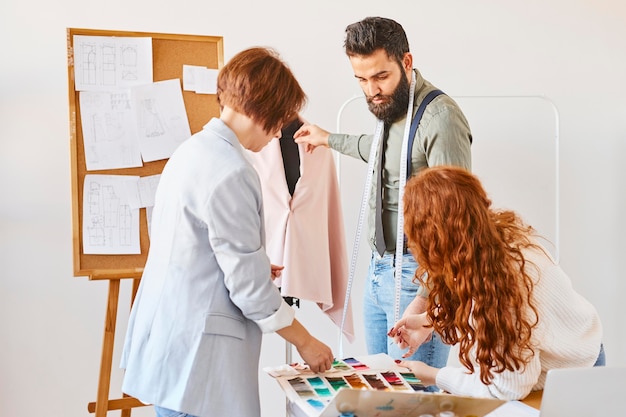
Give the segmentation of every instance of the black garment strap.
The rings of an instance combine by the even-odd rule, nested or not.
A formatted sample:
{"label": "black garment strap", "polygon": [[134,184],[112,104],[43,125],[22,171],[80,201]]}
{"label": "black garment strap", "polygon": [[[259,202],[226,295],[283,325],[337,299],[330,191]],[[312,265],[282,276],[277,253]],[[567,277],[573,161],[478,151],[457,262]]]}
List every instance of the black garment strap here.
{"label": "black garment strap", "polygon": [[302,126],[303,122],[297,119],[281,129],[281,139],[279,140],[287,184],[290,195],[293,196],[296,184],[300,176],[300,160],[298,144],[294,142],[293,136],[296,131]]}
{"label": "black garment strap", "polygon": [[413,144],[415,137],[417,129],[419,125],[424,112],[427,106],[433,99],[442,94],[445,94],[440,90],[434,90],[429,92],[420,104],[418,109],[412,121],[409,133],[408,143],[407,162],[407,179],[411,177],[412,163],[412,152]]}

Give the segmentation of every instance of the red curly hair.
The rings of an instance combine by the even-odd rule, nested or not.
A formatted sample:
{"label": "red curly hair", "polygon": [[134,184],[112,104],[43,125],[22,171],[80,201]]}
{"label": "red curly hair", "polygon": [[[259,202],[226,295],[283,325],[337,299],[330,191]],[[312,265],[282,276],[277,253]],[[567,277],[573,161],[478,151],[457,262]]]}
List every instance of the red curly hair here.
{"label": "red curly hair", "polygon": [[532,331],[537,323],[537,311],[531,299],[534,283],[526,268],[535,267],[523,257],[523,248],[538,247],[529,237],[535,232],[512,211],[498,211],[491,208],[491,202],[477,177],[458,167],[439,166],[423,170],[407,182],[404,196],[405,230],[409,248],[419,264],[415,278],[429,289],[427,312],[433,327],[447,344],[460,344],[459,360],[470,372],[474,372],[470,352],[474,348],[477,363],[480,367],[480,380],[488,386],[496,373],[523,369],[534,352],[531,342]]}

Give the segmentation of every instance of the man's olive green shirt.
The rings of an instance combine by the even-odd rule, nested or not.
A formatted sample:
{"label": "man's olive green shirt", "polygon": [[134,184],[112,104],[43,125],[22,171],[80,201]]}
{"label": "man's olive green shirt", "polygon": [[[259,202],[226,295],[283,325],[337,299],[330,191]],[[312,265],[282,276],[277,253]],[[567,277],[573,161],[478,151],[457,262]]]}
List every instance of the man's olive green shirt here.
{"label": "man's olive green shirt", "polygon": [[[412,175],[427,167],[442,165],[456,165],[471,171],[471,156],[470,147],[472,140],[469,124],[456,102],[444,93],[429,103],[424,112],[416,133],[412,153]],[[384,146],[385,151],[382,178],[383,183],[382,208],[382,221],[387,252],[395,253],[398,210],[400,163],[402,144],[406,122],[406,117],[385,128],[383,139],[387,141]],[[329,138],[329,146],[339,152],[368,162],[373,135],[359,135],[331,134]],[[375,208],[376,198],[375,194],[377,178],[376,174],[378,167],[375,165],[369,200],[368,235],[371,248],[375,252]],[[414,70],[416,78],[413,112],[415,114],[420,104],[429,92],[437,89],[422,77],[418,70]]]}

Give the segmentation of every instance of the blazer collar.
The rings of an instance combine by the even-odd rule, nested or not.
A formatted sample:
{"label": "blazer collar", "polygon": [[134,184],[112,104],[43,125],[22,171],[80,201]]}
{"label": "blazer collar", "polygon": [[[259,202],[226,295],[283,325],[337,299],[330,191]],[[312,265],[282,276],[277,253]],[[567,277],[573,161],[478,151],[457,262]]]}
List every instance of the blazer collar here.
{"label": "blazer collar", "polygon": [[241,152],[242,152],[243,148],[234,132],[219,118],[212,118],[202,129],[210,131],[224,140],[230,144]]}

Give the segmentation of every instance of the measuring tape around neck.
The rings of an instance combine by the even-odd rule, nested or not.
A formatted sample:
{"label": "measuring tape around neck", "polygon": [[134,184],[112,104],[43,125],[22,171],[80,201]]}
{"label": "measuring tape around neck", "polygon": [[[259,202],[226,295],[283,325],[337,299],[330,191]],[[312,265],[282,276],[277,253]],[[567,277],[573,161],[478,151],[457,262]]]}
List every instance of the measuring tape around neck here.
{"label": "measuring tape around neck", "polygon": [[[398,210],[397,233],[394,276],[395,280],[394,303],[394,323],[399,320],[402,273],[402,268],[404,241],[404,236],[403,196],[406,183],[407,164],[402,161],[407,161],[409,136],[413,112],[414,94],[416,79],[414,71],[412,71],[412,78],[409,91],[409,99],[400,160],[400,176]],[[339,335],[339,352],[341,359],[343,356],[343,334],[352,287],[358,254],[364,219],[370,196],[373,176],[376,168],[377,155],[377,151],[384,132],[384,121],[378,120],[369,155],[366,179],[363,191],[352,255],[350,264],[349,275]]]}

